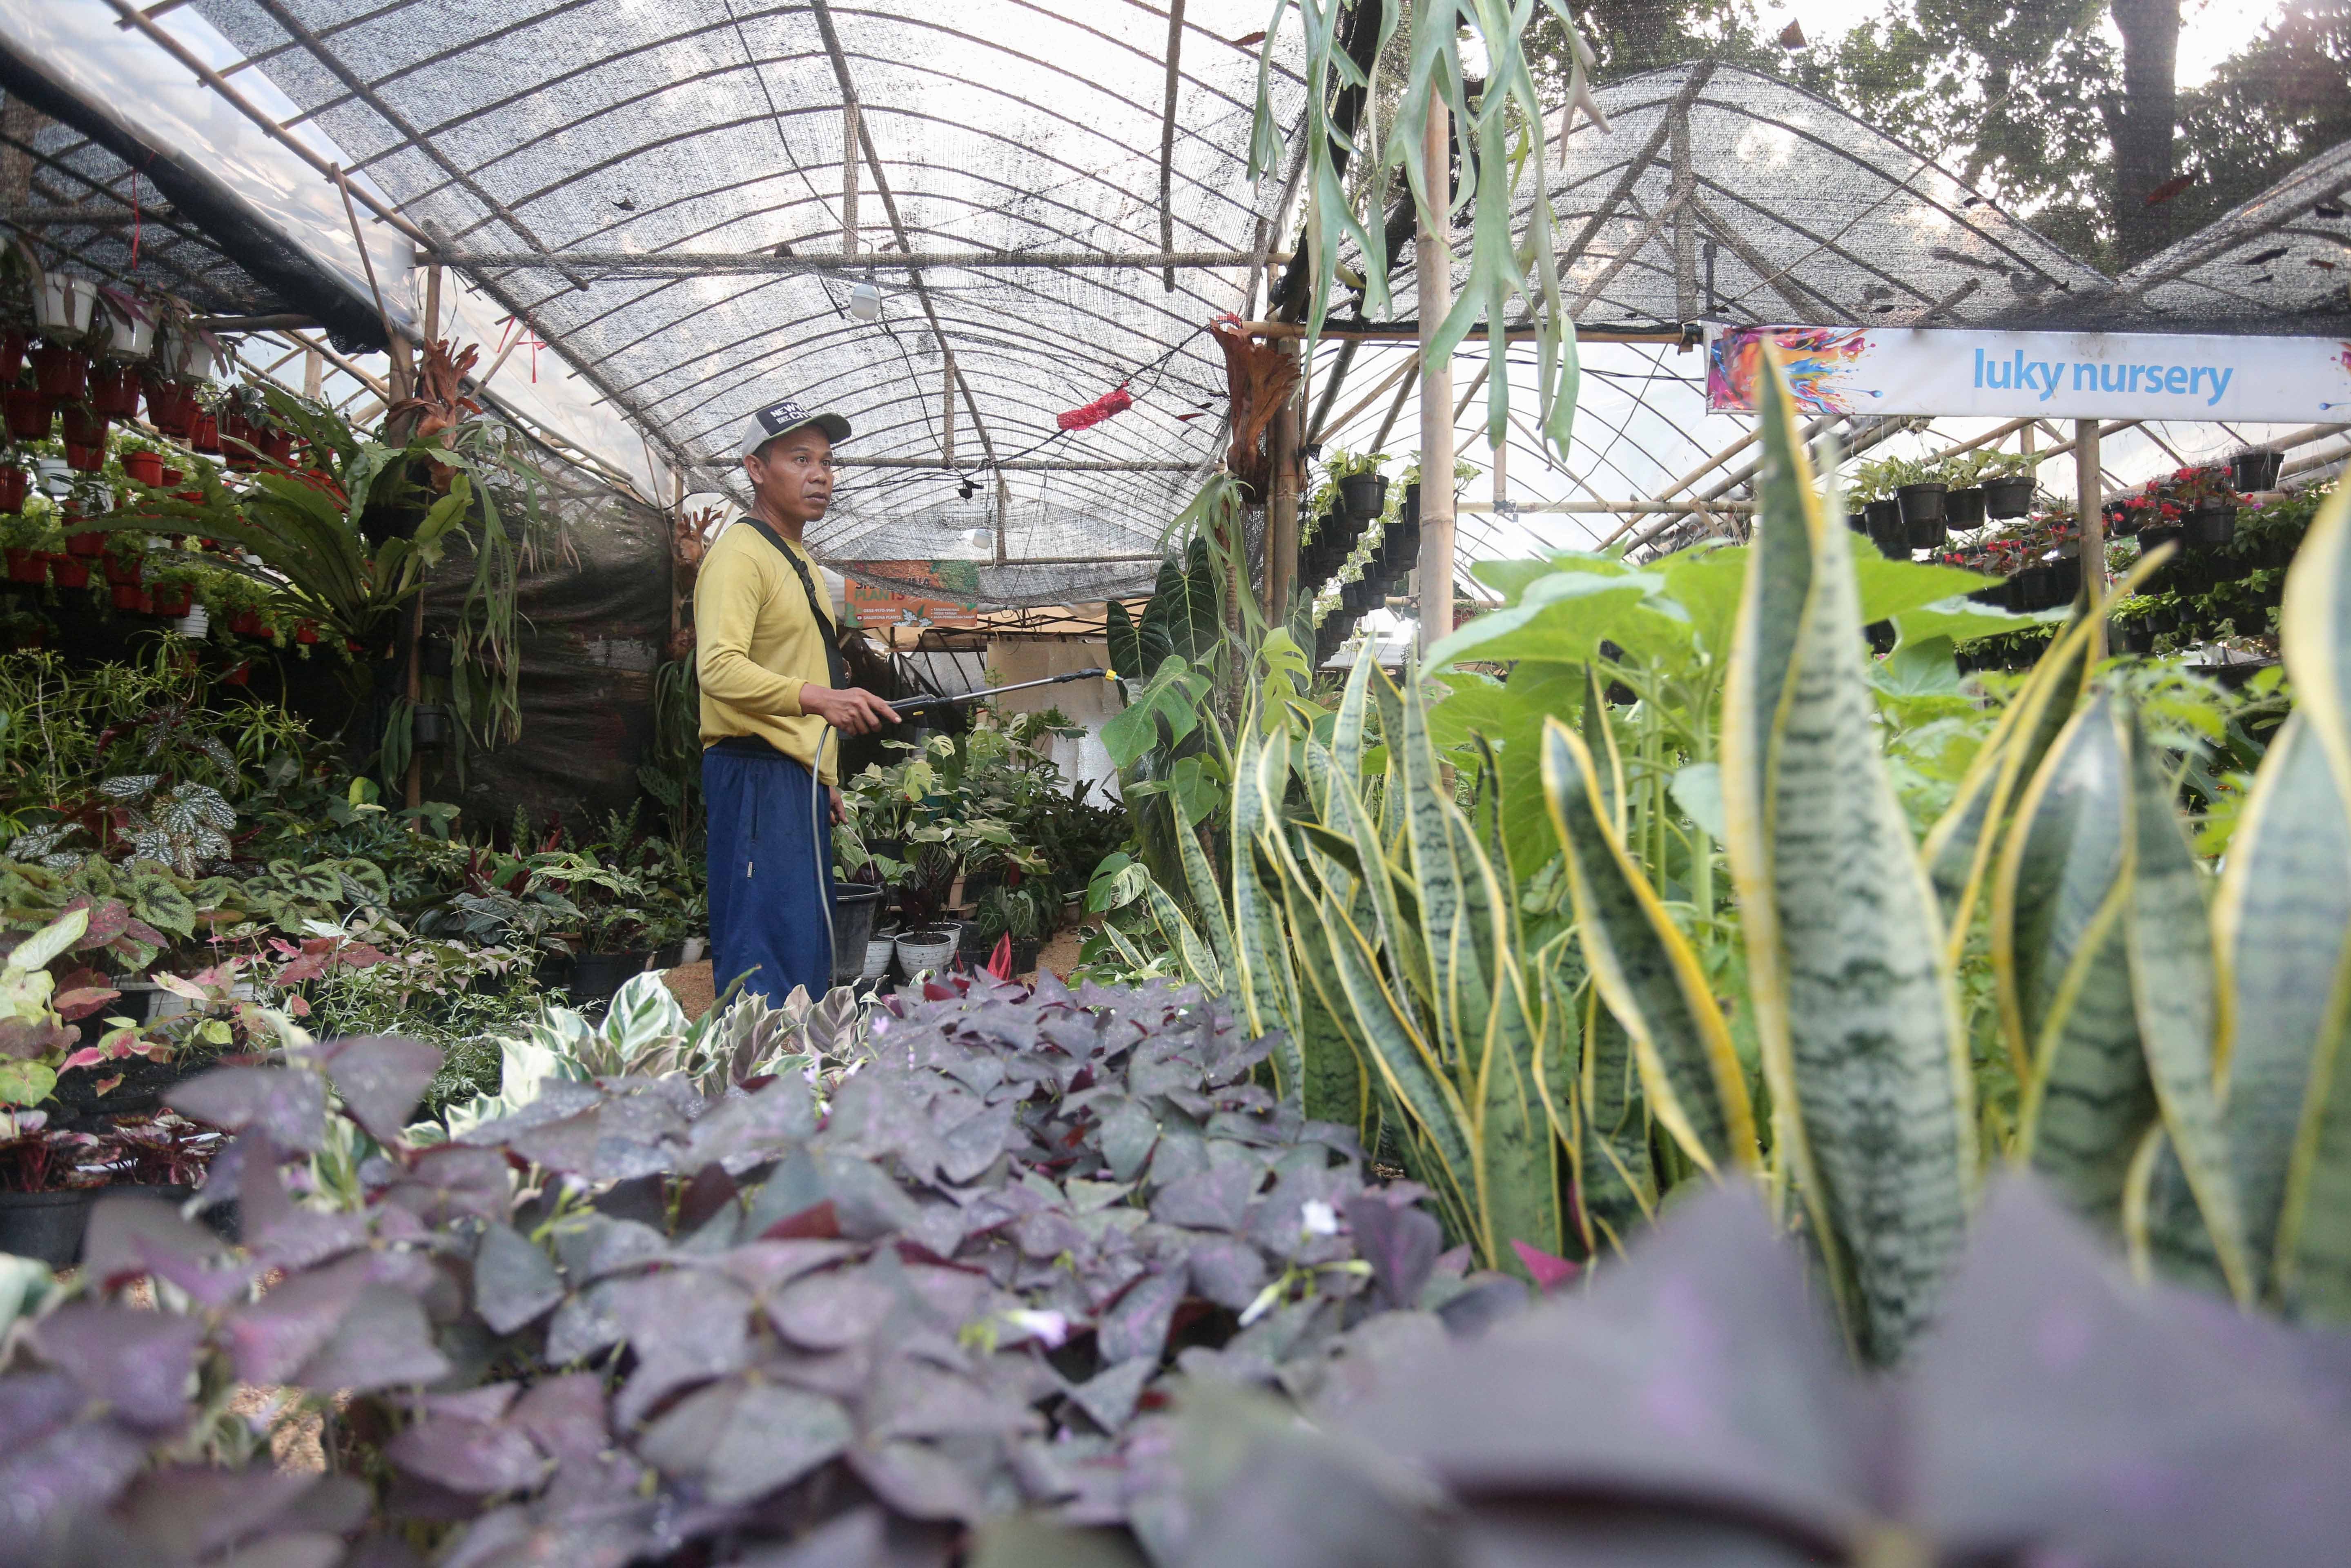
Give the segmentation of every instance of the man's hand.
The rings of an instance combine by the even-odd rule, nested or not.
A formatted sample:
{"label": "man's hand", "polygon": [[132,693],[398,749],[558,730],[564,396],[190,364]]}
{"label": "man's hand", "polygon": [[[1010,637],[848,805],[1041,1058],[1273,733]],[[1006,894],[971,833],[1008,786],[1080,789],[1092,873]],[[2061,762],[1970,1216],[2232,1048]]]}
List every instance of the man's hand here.
{"label": "man's hand", "polygon": [[843,824],[849,820],[842,793],[839,786],[827,786],[831,799],[831,821],[836,825]]}
{"label": "man's hand", "polygon": [[865,735],[883,726],[900,723],[903,717],[878,695],[860,688],[831,688],[810,683],[801,688],[799,698],[802,713],[819,716],[846,735]]}

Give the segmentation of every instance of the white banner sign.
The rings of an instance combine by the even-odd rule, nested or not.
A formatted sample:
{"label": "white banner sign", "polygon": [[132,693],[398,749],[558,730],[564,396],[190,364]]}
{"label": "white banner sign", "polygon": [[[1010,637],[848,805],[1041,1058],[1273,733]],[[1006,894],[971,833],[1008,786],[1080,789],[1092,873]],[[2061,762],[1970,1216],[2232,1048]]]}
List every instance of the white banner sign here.
{"label": "white banner sign", "polygon": [[2310,423],[2351,419],[2351,342],[2331,338],[2192,336],[1793,326],[1708,328],[1708,400],[1713,412],[1752,412],[1765,340],[1777,346],[1798,408],[1810,413],[2181,420]]}

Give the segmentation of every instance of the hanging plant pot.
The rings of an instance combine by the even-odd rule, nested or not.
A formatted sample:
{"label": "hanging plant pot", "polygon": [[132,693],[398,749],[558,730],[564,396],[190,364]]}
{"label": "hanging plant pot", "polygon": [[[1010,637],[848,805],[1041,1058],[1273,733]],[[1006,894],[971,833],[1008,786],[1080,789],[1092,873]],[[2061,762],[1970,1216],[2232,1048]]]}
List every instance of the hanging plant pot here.
{"label": "hanging plant pot", "polygon": [[100,531],[67,532],[65,539],[68,554],[74,557],[88,559],[97,558],[105,554],[106,534]]}
{"label": "hanging plant pot", "polygon": [[62,410],[62,435],[67,444],[98,447],[102,450],[105,445],[110,426],[109,418],[85,405],[69,403]]}
{"label": "hanging plant pot", "polygon": [[169,587],[159,587],[152,591],[152,613],[164,618],[180,619],[189,614],[193,597],[192,591],[185,584]]}
{"label": "hanging plant pot", "polygon": [[151,602],[144,590],[134,581],[131,583],[113,583],[110,590],[112,606],[119,611],[138,612],[148,607]]}
{"label": "hanging plant pot", "polygon": [[0,466],[0,513],[14,514],[21,512],[29,491],[29,476],[25,469],[10,465]]}
{"label": "hanging plant pot", "polygon": [[69,470],[84,473],[97,473],[103,470],[106,450],[103,444],[84,445],[69,440],[64,443],[65,462]]}
{"label": "hanging plant pot", "polygon": [[289,432],[257,426],[256,434],[263,457],[277,467],[287,467],[291,465],[294,451],[294,438]]}
{"label": "hanging plant pot", "polygon": [[2266,491],[2277,487],[2283,458],[2283,452],[2270,448],[2251,448],[2234,455],[2231,459],[2231,478],[2234,487],[2241,492]]}
{"label": "hanging plant pot", "polygon": [[1416,527],[1420,514],[1420,484],[1416,481],[1406,486],[1400,509],[1400,517]]}
{"label": "hanging plant pot", "polygon": [[1915,527],[1930,522],[1938,526],[1945,522],[1948,486],[1938,481],[1903,486],[1896,490],[1896,500],[1907,527]]}
{"label": "hanging plant pot", "polygon": [[0,399],[9,435],[18,442],[43,439],[48,435],[53,419],[51,404],[44,393],[35,389],[11,388]]}
{"label": "hanging plant pot", "polygon": [[68,274],[43,272],[34,294],[35,324],[39,332],[74,341],[87,337],[94,324],[99,295],[96,284]]}
{"label": "hanging plant pot", "polygon": [[2079,595],[2082,582],[2081,564],[2078,559],[2066,559],[2049,564],[2052,577],[2051,591],[2055,604],[2070,603]]}
{"label": "hanging plant pot", "polygon": [[0,385],[13,385],[22,370],[27,345],[27,335],[22,330],[10,329],[0,333]]}
{"label": "hanging plant pot", "polygon": [[193,433],[199,411],[193,388],[179,382],[166,382],[150,386],[148,397],[150,420],[160,432],[175,439],[187,440]]}
{"label": "hanging plant pot", "polygon": [[199,453],[218,455],[222,450],[217,416],[210,413],[200,411],[193,415],[189,439],[193,449]]}
{"label": "hanging plant pot", "polygon": [[135,559],[127,560],[120,557],[109,555],[103,569],[106,580],[112,586],[135,585],[141,582],[142,576],[141,562]]}
{"label": "hanging plant pot", "polygon": [[2134,537],[2138,534],[2147,519],[2147,513],[2146,507],[2117,504],[2106,512],[2109,536],[2119,538]]}
{"label": "hanging plant pot", "polygon": [[2035,482],[2032,477],[2020,476],[1987,480],[1982,485],[1986,515],[1991,518],[2007,519],[2024,516],[2029,512]]}
{"label": "hanging plant pot", "polygon": [[1388,481],[1384,476],[1374,474],[1350,475],[1338,481],[1338,488],[1343,505],[1351,516],[1366,519],[1377,517],[1384,508]]}
{"label": "hanging plant pot", "polygon": [[306,645],[316,645],[320,640],[320,633],[315,622],[304,621],[297,623],[294,632],[294,639],[297,643]]}
{"label": "hanging plant pot", "polygon": [[2137,537],[2142,555],[2147,554],[2166,544],[2174,544],[2181,541],[2182,528],[2178,524],[2147,524],[2142,528]]}
{"label": "hanging plant pot", "polygon": [[249,610],[236,612],[228,620],[229,630],[235,634],[256,637],[266,635],[266,624],[258,612]]}
{"label": "hanging plant pot", "polygon": [[8,581],[36,586],[46,585],[48,580],[48,570],[47,558],[40,552],[26,549],[10,548],[5,550]]}
{"label": "hanging plant pot", "polygon": [[89,403],[98,413],[114,418],[130,418],[137,415],[141,392],[135,373],[128,365],[108,363],[93,369],[89,376]]}
{"label": "hanging plant pot", "polygon": [[2043,565],[2025,567],[2014,579],[2019,610],[2031,611],[2051,608],[2059,601],[2056,591],[2056,573],[2053,568]]}
{"label": "hanging plant pot", "polygon": [[1849,531],[1865,536],[1869,533],[1866,511],[1848,511],[1844,517]]}
{"label": "hanging plant pot", "polygon": [[255,427],[241,415],[232,413],[220,417],[218,423],[218,442],[230,468],[236,472],[254,472],[259,465]]}
{"label": "hanging plant pot", "polygon": [[132,451],[123,455],[121,462],[126,476],[138,483],[158,488],[165,483],[162,455],[147,451]]}
{"label": "hanging plant pot", "polygon": [[2238,507],[2233,504],[2217,501],[2205,501],[2187,514],[2183,521],[2184,542],[2192,547],[2210,548],[2230,543],[2234,537]]}
{"label": "hanging plant pot", "polygon": [[36,387],[44,396],[57,402],[73,402],[81,401],[88,394],[89,361],[86,353],[54,344],[42,344],[29,351],[35,372]]}
{"label": "hanging plant pot", "polygon": [[249,660],[240,662],[219,678],[222,685],[244,686],[249,684],[252,665]]}
{"label": "hanging plant pot", "polygon": [[86,589],[89,581],[90,570],[85,560],[78,559],[69,555],[61,555],[52,552],[47,557],[52,585],[60,590]]}
{"label": "hanging plant pot", "polygon": [[451,735],[450,715],[446,707],[439,705],[420,705],[412,711],[412,745],[418,749],[437,749],[447,747]]}
{"label": "hanging plant pot", "polygon": [[1948,490],[1945,498],[1945,519],[1948,529],[1954,531],[1969,530],[1981,526],[1986,518],[1984,492],[1980,486]]}

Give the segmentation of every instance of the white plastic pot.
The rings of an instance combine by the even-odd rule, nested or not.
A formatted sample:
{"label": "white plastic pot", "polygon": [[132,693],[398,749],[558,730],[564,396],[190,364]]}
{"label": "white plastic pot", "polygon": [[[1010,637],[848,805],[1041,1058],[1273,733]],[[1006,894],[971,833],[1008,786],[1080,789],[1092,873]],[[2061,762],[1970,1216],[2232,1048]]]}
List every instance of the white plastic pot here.
{"label": "white plastic pot", "polygon": [[957,944],[955,933],[926,932],[901,935],[895,941],[896,954],[906,975],[911,977],[925,970],[937,971],[945,969],[952,959]]}
{"label": "white plastic pot", "polygon": [[45,335],[78,338],[89,332],[99,298],[96,285],[70,275],[44,272],[35,300],[37,328]]}
{"label": "white plastic pot", "polygon": [[119,299],[110,298],[106,303],[106,315],[109,329],[106,357],[116,360],[144,360],[151,354],[155,330],[153,322],[135,313],[136,307]]}
{"label": "white plastic pot", "polygon": [[886,973],[896,949],[896,940],[891,936],[868,940],[862,973],[862,977],[869,980],[880,978]]}
{"label": "white plastic pot", "polygon": [[183,382],[205,382],[213,379],[217,361],[216,346],[204,335],[193,330],[176,337],[172,351],[172,370],[176,380]]}

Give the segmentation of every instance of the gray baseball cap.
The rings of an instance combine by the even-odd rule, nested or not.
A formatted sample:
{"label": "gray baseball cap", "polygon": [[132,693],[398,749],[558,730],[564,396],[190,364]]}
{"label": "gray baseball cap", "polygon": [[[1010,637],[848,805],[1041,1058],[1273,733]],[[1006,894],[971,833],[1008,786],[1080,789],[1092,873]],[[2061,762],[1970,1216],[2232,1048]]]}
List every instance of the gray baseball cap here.
{"label": "gray baseball cap", "polygon": [[810,413],[795,401],[787,398],[758,409],[743,418],[738,432],[738,457],[753,455],[769,441],[810,425],[821,430],[831,443],[838,444],[849,439],[852,428],[843,417],[829,412]]}

